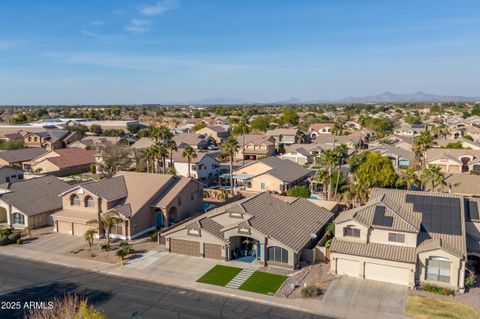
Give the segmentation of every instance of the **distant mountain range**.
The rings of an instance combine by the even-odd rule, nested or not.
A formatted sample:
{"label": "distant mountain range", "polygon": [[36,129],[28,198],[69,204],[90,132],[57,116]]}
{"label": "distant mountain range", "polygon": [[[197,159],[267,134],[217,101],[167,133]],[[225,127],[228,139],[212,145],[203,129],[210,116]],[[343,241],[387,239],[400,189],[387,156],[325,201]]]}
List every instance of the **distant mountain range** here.
{"label": "distant mountain range", "polygon": [[[377,95],[366,96],[362,97],[348,97],[336,100],[321,99],[315,100],[304,100],[294,97],[286,100],[270,102],[273,104],[311,104],[334,103],[382,103],[431,102],[459,102],[480,101],[480,96],[471,97],[448,95],[440,95],[430,94],[420,91],[409,94],[396,94],[388,91]],[[219,104],[249,104],[258,103],[256,101],[240,98],[209,97],[204,99],[188,101],[181,103],[171,103],[174,104],[191,104],[196,105]],[[270,104],[268,103],[260,103],[263,104]]]}

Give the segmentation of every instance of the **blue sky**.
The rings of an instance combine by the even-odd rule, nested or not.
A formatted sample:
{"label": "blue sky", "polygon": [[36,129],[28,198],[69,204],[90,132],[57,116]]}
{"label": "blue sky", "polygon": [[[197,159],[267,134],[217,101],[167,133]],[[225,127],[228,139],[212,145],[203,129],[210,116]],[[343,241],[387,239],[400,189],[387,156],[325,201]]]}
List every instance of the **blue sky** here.
{"label": "blue sky", "polygon": [[208,97],[242,98],[257,102],[276,101],[296,97],[304,100],[329,99],[376,94],[386,91],[405,93],[422,90],[429,93],[474,96],[480,95],[480,0],[449,1],[445,0],[400,1],[336,0],[217,0],[88,0],[76,1],[54,0],[1,0],[0,5],[0,104],[64,104],[159,103],[196,100]]}

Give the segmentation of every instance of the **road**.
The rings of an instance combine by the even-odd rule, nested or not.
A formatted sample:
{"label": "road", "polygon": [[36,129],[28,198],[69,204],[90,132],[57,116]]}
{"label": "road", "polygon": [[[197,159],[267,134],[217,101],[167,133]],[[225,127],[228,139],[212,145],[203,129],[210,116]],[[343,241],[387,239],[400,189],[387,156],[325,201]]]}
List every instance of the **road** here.
{"label": "road", "polygon": [[[192,291],[141,281],[106,275],[88,271],[4,256],[0,256],[0,299],[2,303],[8,301],[19,302],[41,301],[48,302],[54,297],[61,297],[68,293],[74,293],[87,297],[90,302],[107,314],[108,318],[131,318],[136,312],[135,318],[233,318],[277,318],[281,319],[294,318],[328,318],[257,303]],[[0,318],[20,318],[24,316],[24,310],[0,310]]]}

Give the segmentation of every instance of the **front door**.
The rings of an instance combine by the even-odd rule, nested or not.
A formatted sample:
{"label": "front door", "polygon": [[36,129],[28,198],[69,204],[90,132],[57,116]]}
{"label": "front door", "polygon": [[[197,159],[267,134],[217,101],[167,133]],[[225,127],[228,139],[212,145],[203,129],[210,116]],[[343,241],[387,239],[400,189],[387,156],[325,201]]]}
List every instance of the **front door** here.
{"label": "front door", "polygon": [[162,212],[160,211],[155,213],[155,226],[158,230],[159,229],[164,226],[164,217]]}

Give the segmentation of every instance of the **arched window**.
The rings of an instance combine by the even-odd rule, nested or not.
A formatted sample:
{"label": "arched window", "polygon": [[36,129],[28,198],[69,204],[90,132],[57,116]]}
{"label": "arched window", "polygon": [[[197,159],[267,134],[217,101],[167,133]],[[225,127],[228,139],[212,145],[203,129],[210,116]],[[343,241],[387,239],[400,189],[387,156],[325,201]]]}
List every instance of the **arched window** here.
{"label": "arched window", "polygon": [[270,247],[268,247],[268,259],[266,260],[273,261],[283,263],[288,263],[288,252],[287,250],[280,247],[274,246]]}
{"label": "arched window", "polygon": [[87,196],[85,199],[85,207],[94,207],[94,201],[92,197],[91,196]]}
{"label": "arched window", "polygon": [[78,206],[82,205],[80,203],[80,199],[77,194],[76,196],[75,194],[71,196],[70,201],[72,206]]}
{"label": "arched window", "polygon": [[18,213],[14,213],[13,216],[13,224],[19,224],[24,225],[25,223],[25,218],[23,214]]}

